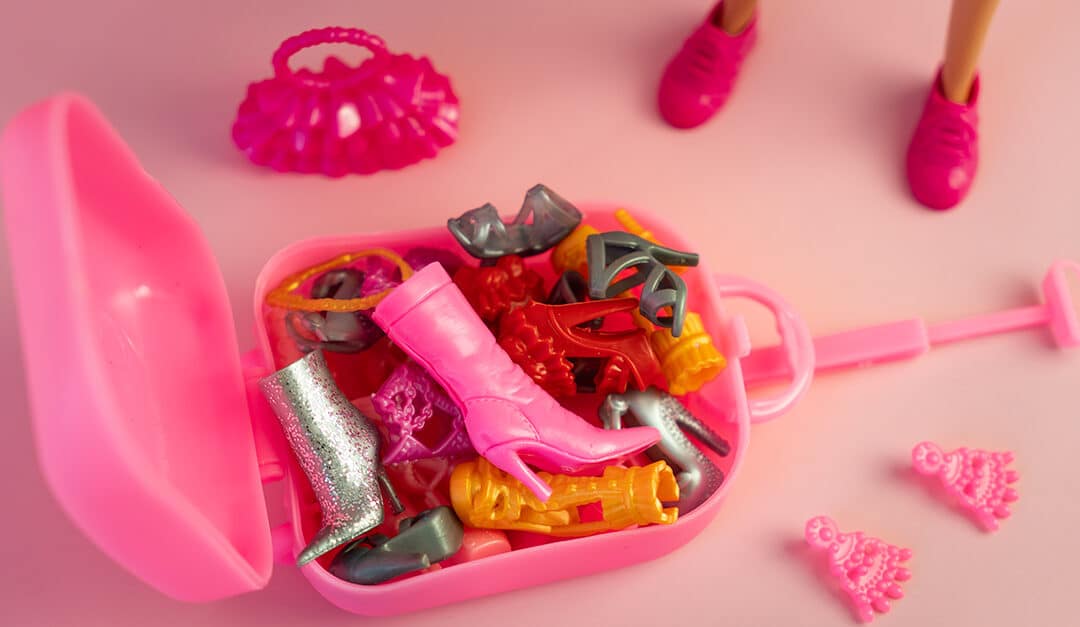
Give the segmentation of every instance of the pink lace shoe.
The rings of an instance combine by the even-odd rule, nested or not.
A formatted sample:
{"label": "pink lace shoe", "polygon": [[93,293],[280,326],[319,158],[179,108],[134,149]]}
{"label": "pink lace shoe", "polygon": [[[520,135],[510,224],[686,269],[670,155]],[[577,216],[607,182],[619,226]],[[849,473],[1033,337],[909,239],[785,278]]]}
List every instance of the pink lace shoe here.
{"label": "pink lace shoe", "polygon": [[911,558],[912,552],[858,531],[847,533],[840,532],[835,522],[826,516],[819,516],[807,521],[805,529],[805,539],[812,548],[826,552],[829,560],[829,572],[846,594],[860,622],[870,622],[876,613],[885,613],[891,609],[891,601],[903,598],[903,592],[900,583],[908,580],[912,574],[902,564]]}
{"label": "pink lace shoe", "polygon": [[756,40],[756,14],[739,35],[730,35],[715,23],[721,13],[722,1],[709,13],[704,22],[688,38],[681,49],[667,66],[660,83],[658,98],[660,112],[666,121],[678,128],[692,128],[705,122],[723,106],[731,92],[741,64]]}
{"label": "pink lace shoe", "polygon": [[906,159],[907,176],[913,196],[930,209],[941,210],[952,208],[966,196],[975,176],[978,160],[977,106],[979,90],[979,79],[977,75],[972,85],[969,100],[966,104],[954,103],[946,98],[941,90],[941,76],[939,71],[930,93],[920,120],[911,140]]}
{"label": "pink lace shoe", "polygon": [[996,531],[999,526],[999,520],[1011,515],[1009,504],[1019,499],[1016,490],[1009,486],[1019,480],[1018,472],[1007,467],[1013,460],[1013,453],[961,448],[947,453],[932,442],[921,442],[912,451],[913,467],[921,474],[938,477],[947,492],[964,508],[968,510],[978,523],[987,531]]}

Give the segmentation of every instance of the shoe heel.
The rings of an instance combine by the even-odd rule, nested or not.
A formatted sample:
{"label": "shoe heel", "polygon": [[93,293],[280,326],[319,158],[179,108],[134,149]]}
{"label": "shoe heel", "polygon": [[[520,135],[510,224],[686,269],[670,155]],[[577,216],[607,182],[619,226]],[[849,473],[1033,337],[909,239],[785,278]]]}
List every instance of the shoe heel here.
{"label": "shoe heel", "polygon": [[546,502],[551,497],[552,488],[542,479],[520,458],[517,448],[510,444],[506,444],[493,447],[482,455],[495,466],[516,478],[542,501]]}

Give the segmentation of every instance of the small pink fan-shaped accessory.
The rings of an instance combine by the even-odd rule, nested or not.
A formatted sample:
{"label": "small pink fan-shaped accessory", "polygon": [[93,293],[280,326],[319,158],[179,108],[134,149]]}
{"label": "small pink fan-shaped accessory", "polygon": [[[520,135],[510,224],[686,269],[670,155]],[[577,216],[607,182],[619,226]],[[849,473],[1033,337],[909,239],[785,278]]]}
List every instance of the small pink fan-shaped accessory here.
{"label": "small pink fan-shaped accessory", "polygon": [[[460,457],[473,452],[460,409],[432,377],[417,363],[409,361],[397,367],[371,398],[373,404],[387,430],[389,447],[383,456],[383,463],[391,464],[435,457]],[[433,421],[440,421],[445,424],[437,425],[444,433],[430,446],[417,437]]]}
{"label": "small pink fan-shaped accessory", "polygon": [[1006,467],[1014,460],[1012,452],[993,452],[980,449],[959,448],[947,454],[933,442],[921,442],[912,449],[912,459],[915,470],[924,475],[937,476],[945,488],[975,519],[986,531],[994,531],[1000,526],[998,521],[1011,515],[1008,504],[1018,499],[1017,491],[1008,486],[1020,478],[1017,472]]}
{"label": "small pink fan-shaped accessory", "polygon": [[[246,97],[241,104],[231,133],[235,143],[256,164],[269,166],[279,171],[319,172],[336,178],[350,172],[365,174],[384,169],[397,169],[436,155],[439,149],[452,143],[456,137],[459,107],[447,76],[437,73],[428,59],[390,53],[382,39],[356,28],[327,27],[303,32],[284,41],[273,55],[274,77],[249,85]],[[289,66],[290,57],[304,48],[331,43],[347,43],[367,48],[373,55],[354,68],[332,55],[327,57],[320,72],[305,68],[294,71]]]}
{"label": "small pink fan-shaped accessory", "polygon": [[890,611],[890,599],[900,599],[904,595],[899,583],[910,579],[910,572],[900,564],[910,559],[912,552],[859,532],[841,533],[833,520],[825,516],[817,516],[806,523],[805,536],[807,543],[813,548],[827,550],[830,564],[830,572],[847,594],[861,622],[871,622],[875,612],[884,613]]}

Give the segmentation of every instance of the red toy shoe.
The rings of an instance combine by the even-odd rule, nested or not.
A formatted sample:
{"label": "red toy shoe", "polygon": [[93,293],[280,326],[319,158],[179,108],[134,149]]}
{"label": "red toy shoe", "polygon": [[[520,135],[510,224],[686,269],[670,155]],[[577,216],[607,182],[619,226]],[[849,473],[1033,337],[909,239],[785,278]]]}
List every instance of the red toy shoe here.
{"label": "red toy shoe", "polygon": [[[667,384],[658,360],[649,343],[647,332],[639,328],[622,331],[602,331],[578,326],[608,315],[635,310],[639,306],[636,298],[626,297],[557,305],[531,302],[504,315],[500,327],[499,344],[516,363],[545,391],[557,398],[577,394],[579,378],[589,379],[589,386],[602,395],[625,392],[630,384],[640,391],[654,385],[666,390]],[[596,360],[595,369],[587,362],[580,362],[584,367],[575,369],[571,360]]]}
{"label": "red toy shoe", "polygon": [[708,15],[705,21],[688,38],[681,49],[667,66],[660,84],[658,98],[660,112],[666,121],[677,128],[692,128],[705,122],[721,108],[729,97],[743,60],[756,40],[756,14],[739,35],[729,35],[717,23],[723,7],[721,1]]}
{"label": "red toy shoe", "polygon": [[977,106],[979,91],[979,79],[977,75],[973,81],[968,102],[964,104],[955,103],[947,99],[942,92],[940,71],[936,78],[908,150],[906,162],[907,176],[912,193],[919,202],[932,209],[941,210],[952,208],[966,196],[974,179],[978,162],[978,121]]}

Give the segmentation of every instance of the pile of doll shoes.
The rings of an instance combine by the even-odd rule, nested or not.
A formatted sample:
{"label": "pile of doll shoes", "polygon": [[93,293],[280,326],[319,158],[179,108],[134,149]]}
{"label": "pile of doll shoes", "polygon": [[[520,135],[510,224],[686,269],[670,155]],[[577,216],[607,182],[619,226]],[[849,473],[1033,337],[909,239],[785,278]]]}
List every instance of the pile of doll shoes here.
{"label": "pile of doll shoes", "polygon": [[[289,278],[266,299],[279,364],[315,352],[325,357],[330,378],[358,412],[347,420],[368,422],[379,432],[377,471],[386,499],[368,482],[366,507],[380,509],[401,502],[381,523],[342,541],[326,553],[333,574],[355,583],[370,584],[534,544],[542,539],[577,537],[650,524],[671,524],[715,493],[725,478],[717,462],[731,450],[725,439],[687,410],[673,387],[655,347],[683,355],[711,342],[696,316],[686,308],[687,291],[679,273],[696,263],[696,255],[663,247],[625,213],[618,218],[627,229],[601,233],[584,224],[577,208],[541,184],[528,191],[520,213],[506,224],[490,204],[448,221],[450,234],[476,261],[469,264],[450,250],[437,248],[353,251]],[[319,512],[342,511],[341,490],[319,495]],[[709,367],[694,367],[699,386],[724,365],[716,350]],[[313,486],[328,484],[324,471],[335,464],[316,464],[308,474]],[[310,435],[292,444],[299,459],[313,448]],[[561,406],[594,407],[587,419]],[[576,256],[584,261],[575,268],[561,267],[561,260]],[[515,434],[516,420],[529,426],[525,440]],[[590,273],[588,261],[605,266]]]}

